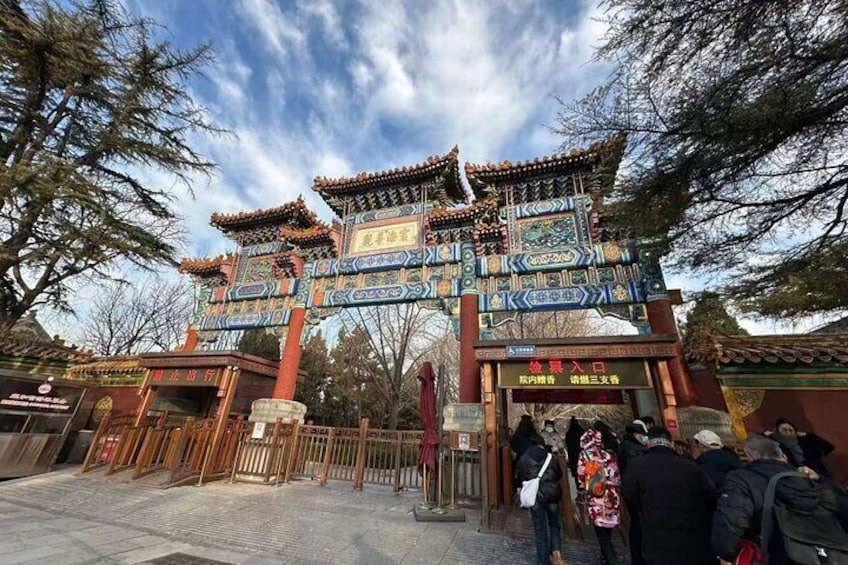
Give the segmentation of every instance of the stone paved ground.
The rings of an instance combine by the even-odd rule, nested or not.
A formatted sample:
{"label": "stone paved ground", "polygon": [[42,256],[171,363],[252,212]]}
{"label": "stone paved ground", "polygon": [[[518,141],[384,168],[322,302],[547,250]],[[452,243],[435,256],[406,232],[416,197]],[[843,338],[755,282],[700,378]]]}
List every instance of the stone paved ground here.
{"label": "stone paved ground", "polygon": [[[465,524],[415,523],[410,510],[421,498],[411,494],[396,495],[380,490],[352,491],[348,483],[329,484],[323,488],[307,481],[278,487],[220,482],[200,487],[184,487],[165,490],[93,474],[78,476],[75,468],[0,484],[0,564],[36,563],[47,565],[90,563],[119,564],[148,563],[173,553],[247,565],[280,564],[487,564],[532,564],[532,542],[477,532],[479,513],[471,511]],[[568,547],[565,557],[570,565],[597,565],[597,550],[592,546]]]}

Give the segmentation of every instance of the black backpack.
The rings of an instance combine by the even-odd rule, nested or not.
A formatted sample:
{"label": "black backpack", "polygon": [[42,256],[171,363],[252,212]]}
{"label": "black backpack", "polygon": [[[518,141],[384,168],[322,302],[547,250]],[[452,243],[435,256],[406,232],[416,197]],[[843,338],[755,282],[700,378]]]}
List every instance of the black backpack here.
{"label": "black backpack", "polygon": [[781,541],[788,559],[799,565],[848,565],[848,536],[839,523],[837,516],[831,511],[821,505],[809,513],[794,512],[775,499],[777,484],[782,479],[790,477],[798,477],[806,479],[805,475],[795,472],[782,472],[771,477],[766,491],[763,508],[761,539],[761,549],[763,554],[767,556],[772,536],[781,536],[775,540]]}

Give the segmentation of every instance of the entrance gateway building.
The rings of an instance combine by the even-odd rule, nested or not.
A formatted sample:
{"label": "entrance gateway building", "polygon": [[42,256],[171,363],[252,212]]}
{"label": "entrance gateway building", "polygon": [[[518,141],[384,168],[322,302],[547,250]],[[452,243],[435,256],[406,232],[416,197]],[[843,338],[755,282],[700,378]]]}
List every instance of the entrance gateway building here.
{"label": "entrance gateway building", "polygon": [[[409,302],[440,309],[452,319],[461,344],[460,403],[487,407],[488,446],[493,454],[497,444],[494,411],[499,389],[554,390],[635,389],[636,410],[661,414],[672,431],[678,430],[676,407],[693,405],[696,400],[657,256],[643,241],[622,239],[606,226],[606,198],[611,192],[625,144],[623,137],[615,137],[578,151],[517,163],[464,164],[470,194],[460,180],[458,148],[414,166],[335,179],[316,177],[312,187],[338,216],[328,225],[320,221],[301,197],[279,207],[227,215],[214,213],[210,222],[238,245],[236,251],[213,258],[183,260],[179,268],[198,286],[196,315],[190,328],[184,350],[232,350],[244,330],[260,327],[280,338],[282,356],[271,401],[262,404],[265,415],[302,418],[304,408],[293,400],[301,352],[301,337],[305,324],[316,324],[343,308]],[[639,331],[640,336],[574,340],[570,343],[496,343],[485,340],[491,329],[519,312],[590,309],[631,322]]]}

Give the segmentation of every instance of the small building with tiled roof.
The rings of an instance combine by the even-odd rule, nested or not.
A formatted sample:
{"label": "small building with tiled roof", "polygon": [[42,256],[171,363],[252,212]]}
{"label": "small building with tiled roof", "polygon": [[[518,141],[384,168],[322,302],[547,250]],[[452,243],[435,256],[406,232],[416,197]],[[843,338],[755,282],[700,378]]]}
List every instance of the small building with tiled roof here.
{"label": "small building with tiled roof", "polygon": [[91,359],[91,353],[66,345],[58,338],[51,338],[35,318],[32,312],[14,324],[11,330],[0,335],[0,478],[17,477],[45,472],[51,469],[70,435],[82,426],[81,415],[86,389],[84,385],[63,378],[68,368]]}
{"label": "small building with tiled roof", "polygon": [[704,334],[695,338],[688,353],[690,362],[702,364],[717,383],[738,434],[743,435],[773,430],[776,418],[788,418],[801,431],[815,432],[837,446],[836,451],[824,460],[836,479],[843,483],[848,482],[848,427],[843,412],[848,403],[848,334],[803,334],[744,336],[720,336]]}

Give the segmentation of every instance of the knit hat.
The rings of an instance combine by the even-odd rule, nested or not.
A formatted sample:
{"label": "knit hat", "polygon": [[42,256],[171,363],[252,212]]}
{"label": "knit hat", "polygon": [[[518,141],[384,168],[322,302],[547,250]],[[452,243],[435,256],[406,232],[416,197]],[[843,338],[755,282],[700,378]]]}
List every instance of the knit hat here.
{"label": "knit hat", "polygon": [[704,429],[695,434],[694,437],[695,441],[704,446],[714,448],[723,448],[723,442],[720,437],[714,432],[710,430]]}

